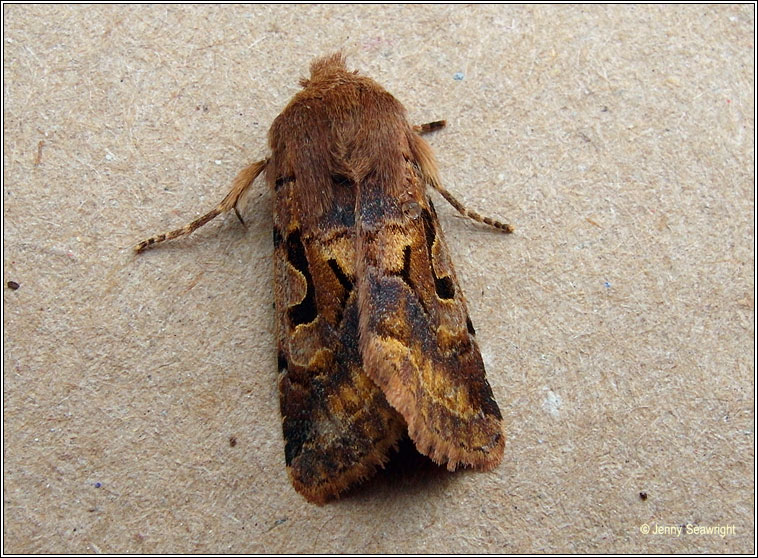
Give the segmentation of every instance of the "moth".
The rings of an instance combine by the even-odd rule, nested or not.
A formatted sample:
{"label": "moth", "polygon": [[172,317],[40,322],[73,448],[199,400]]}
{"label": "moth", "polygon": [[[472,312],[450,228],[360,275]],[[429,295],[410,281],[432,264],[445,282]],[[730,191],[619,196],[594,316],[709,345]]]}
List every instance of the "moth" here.
{"label": "moth", "polygon": [[441,127],[444,121],[416,127],[409,125],[403,105],[373,80],[347,70],[342,53],[315,60],[300,90],[273,123],[269,132],[270,156],[247,167],[236,177],[231,190],[217,207],[185,227],[144,240],[135,247],[138,253],[159,242],[189,234],[223,212],[236,210],[240,197],[263,171],[273,197],[274,286],[280,398],[286,467],[294,488],[312,503],[324,504],[383,467],[402,436],[407,433],[418,451],[452,471],[461,466],[490,470],[502,460],[505,441],[501,414],[488,381],[467,308],[427,187],[434,188],[463,215],[508,233],[512,227],[468,210],[441,186],[435,159],[422,133]]}

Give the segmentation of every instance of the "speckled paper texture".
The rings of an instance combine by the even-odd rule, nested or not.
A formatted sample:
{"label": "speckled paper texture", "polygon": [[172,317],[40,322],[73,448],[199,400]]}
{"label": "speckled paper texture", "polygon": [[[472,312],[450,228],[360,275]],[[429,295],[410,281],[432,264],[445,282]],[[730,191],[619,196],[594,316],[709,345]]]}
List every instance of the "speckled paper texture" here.
{"label": "speckled paper texture", "polygon": [[[754,553],[754,6],[398,6],[213,6],[4,5],[3,337],[4,553],[494,553]],[[239,169],[267,154],[267,128],[297,90],[312,58],[343,48],[350,66],[375,79],[406,106],[413,123],[447,118],[448,127],[430,136],[445,186],[470,208],[514,224],[515,234],[503,236],[462,218],[435,193],[434,199],[478,336],[490,383],[505,418],[507,440],[503,464],[490,473],[446,473],[409,458],[336,503],[317,508],[295,493],[286,477],[278,402],[272,287],[271,198],[260,180],[242,206],[245,228],[230,214],[183,238],[135,258],[130,247],[147,236],[182,225],[218,204]]]}

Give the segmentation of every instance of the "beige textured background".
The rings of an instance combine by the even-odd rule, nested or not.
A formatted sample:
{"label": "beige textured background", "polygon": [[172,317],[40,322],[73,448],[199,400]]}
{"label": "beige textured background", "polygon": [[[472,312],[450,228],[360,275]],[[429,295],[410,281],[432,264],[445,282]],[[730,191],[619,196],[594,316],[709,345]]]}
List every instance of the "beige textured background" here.
{"label": "beige textured background", "polygon": [[[754,38],[754,6],[245,6],[4,6],[4,400],[4,552],[754,552]],[[517,233],[507,238],[467,222],[435,197],[480,340],[491,383],[508,423],[505,462],[493,472],[448,474],[410,459],[338,502],[318,509],[293,492],[285,473],[276,384],[271,278],[271,204],[262,181],[248,199],[245,230],[232,215],[219,219],[190,238],[134,258],[129,247],[143,237],[185,223],[220,200],[238,169],[266,154],[266,128],[295,92],[313,57],[344,47],[351,67],[374,77],[405,104],[414,123],[446,117],[449,128],[431,137],[446,185],[472,208],[516,224]],[[733,527],[728,534],[642,534],[642,527]]]}

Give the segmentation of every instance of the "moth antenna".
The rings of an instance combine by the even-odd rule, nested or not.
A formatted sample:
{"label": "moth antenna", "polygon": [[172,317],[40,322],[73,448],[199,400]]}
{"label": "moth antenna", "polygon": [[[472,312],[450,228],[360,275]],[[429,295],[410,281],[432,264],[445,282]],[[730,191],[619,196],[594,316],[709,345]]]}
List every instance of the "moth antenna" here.
{"label": "moth antenna", "polygon": [[251,164],[243,169],[234,179],[231,189],[220,203],[209,212],[181,228],[154,236],[140,242],[134,248],[135,252],[139,253],[158,243],[188,235],[209,222],[219,215],[233,209],[240,221],[244,223],[237,209],[237,202],[268,164],[268,158]]}
{"label": "moth antenna", "polygon": [[459,201],[446,189],[437,181],[430,181],[432,187],[442,195],[445,200],[457,210],[460,214],[477,222],[483,223],[494,228],[502,231],[505,233],[512,233],[514,229],[512,225],[487,217],[483,216],[476,212],[467,208]]}
{"label": "moth antenna", "polygon": [[[508,233],[512,233],[514,228],[510,225],[488,217],[485,217],[474,211],[468,209],[451,194],[441,183],[434,156],[428,143],[418,135],[409,137],[412,151],[416,158],[425,181],[441,194],[445,200],[453,206],[460,214],[477,222],[483,223],[496,229]],[[432,126],[432,129],[440,129],[444,124],[444,120],[425,125],[413,127],[414,131],[425,126]],[[442,126],[438,124],[442,122]]]}

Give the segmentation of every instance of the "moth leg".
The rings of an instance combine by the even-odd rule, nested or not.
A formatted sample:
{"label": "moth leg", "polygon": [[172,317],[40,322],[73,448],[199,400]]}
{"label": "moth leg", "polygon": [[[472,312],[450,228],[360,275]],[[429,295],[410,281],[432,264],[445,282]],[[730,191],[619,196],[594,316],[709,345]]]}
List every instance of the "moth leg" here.
{"label": "moth leg", "polygon": [[231,189],[220,203],[209,212],[188,224],[178,229],[151,237],[142,241],[135,246],[134,250],[139,253],[155,244],[187,235],[193,232],[221,214],[233,209],[240,221],[244,223],[237,209],[237,202],[252,184],[255,179],[267,166],[268,158],[251,164],[243,169],[234,179]]}
{"label": "moth leg", "polygon": [[420,135],[426,134],[440,129],[446,126],[446,120],[439,120],[431,122],[413,126],[413,130]]}

